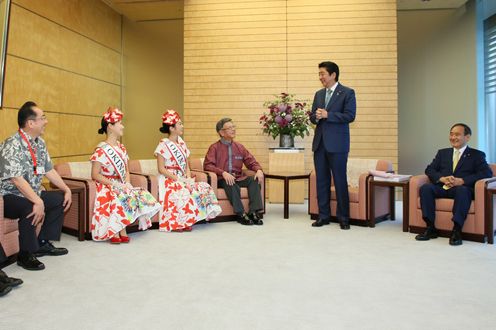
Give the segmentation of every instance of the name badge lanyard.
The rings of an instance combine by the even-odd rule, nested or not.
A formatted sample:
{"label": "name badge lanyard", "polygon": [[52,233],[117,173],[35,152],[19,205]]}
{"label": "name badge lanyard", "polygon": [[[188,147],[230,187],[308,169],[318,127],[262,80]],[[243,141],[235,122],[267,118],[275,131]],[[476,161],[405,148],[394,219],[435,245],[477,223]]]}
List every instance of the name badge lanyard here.
{"label": "name badge lanyard", "polygon": [[37,159],[35,151],[32,147],[29,141],[25,135],[20,129],[19,132],[22,138],[26,143],[32,159],[33,165],[34,174],[37,175]]}

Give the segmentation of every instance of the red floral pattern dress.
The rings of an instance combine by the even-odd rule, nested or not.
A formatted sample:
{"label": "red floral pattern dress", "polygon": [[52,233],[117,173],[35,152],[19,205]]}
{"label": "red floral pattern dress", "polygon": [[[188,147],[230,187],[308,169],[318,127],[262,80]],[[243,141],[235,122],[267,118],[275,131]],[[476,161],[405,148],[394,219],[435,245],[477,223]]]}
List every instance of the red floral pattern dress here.
{"label": "red floral pattern dress", "polygon": [[[191,179],[186,179],[185,173],[187,168],[186,162],[190,152],[185,143],[179,136],[177,144],[166,138],[161,140],[155,151],[155,156],[164,158],[164,164],[167,170],[178,176],[179,180],[175,180],[168,178],[163,175],[159,175],[159,201],[162,206],[159,215],[159,231],[169,231],[180,230],[189,227],[202,220],[209,220],[216,217],[222,211],[214,192],[210,185],[205,182],[195,182]],[[174,157],[173,150],[179,151],[183,157]]]}
{"label": "red floral pattern dress", "polygon": [[[119,189],[96,181],[96,196],[94,208],[94,214],[92,218],[91,225],[92,238],[96,241],[108,240],[120,231],[138,219],[139,223],[139,229],[145,230],[151,226],[151,222],[150,218],[158,212],[160,205],[148,191],[140,189]],[[120,177],[118,172],[109,159],[102,148],[106,143],[100,143],[89,160],[101,163],[101,174],[113,181],[117,181],[121,183],[126,183]],[[113,149],[119,154],[126,164],[126,169],[129,158],[126,150],[121,143]]]}

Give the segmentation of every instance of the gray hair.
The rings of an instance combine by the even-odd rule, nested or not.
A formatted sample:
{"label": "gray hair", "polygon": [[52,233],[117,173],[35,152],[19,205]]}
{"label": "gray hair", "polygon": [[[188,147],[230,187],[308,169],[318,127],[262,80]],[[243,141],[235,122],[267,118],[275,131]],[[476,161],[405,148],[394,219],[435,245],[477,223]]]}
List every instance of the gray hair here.
{"label": "gray hair", "polygon": [[228,122],[232,122],[232,120],[233,119],[225,117],[227,118],[223,118],[217,122],[216,126],[216,130],[218,134],[223,128],[224,124]]}

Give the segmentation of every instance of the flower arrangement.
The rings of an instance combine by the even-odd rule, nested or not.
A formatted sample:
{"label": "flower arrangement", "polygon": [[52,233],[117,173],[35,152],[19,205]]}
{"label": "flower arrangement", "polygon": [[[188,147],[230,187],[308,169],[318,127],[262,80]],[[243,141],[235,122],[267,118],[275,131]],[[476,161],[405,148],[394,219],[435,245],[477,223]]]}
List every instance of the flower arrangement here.
{"label": "flower arrangement", "polygon": [[276,99],[264,103],[264,107],[268,108],[269,112],[263,114],[260,118],[260,124],[262,124],[262,129],[264,133],[275,138],[280,135],[289,135],[293,138],[296,136],[304,137],[306,135],[308,136],[310,132],[310,123],[309,119],[310,111],[307,110],[307,103],[299,101],[294,99],[294,95],[285,93],[281,93],[280,95],[275,95]]}

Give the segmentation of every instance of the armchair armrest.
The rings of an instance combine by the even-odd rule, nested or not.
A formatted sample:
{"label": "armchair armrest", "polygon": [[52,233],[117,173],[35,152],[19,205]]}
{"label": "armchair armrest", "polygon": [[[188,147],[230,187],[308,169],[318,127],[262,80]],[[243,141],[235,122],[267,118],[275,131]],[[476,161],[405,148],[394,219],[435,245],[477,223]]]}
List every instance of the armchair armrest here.
{"label": "armchair armrest", "polygon": [[208,175],[204,171],[190,170],[192,178],[194,178],[196,182],[207,182],[208,184]]}
{"label": "armchair armrest", "polygon": [[475,183],[474,196],[474,201],[475,213],[478,214],[481,212],[483,213],[485,209],[484,203],[486,190],[489,188],[495,188],[496,186],[496,177],[491,177],[493,178],[487,178],[479,180]]}
{"label": "armchair armrest", "polygon": [[208,181],[214,191],[215,195],[218,196],[218,179],[216,173],[209,171],[203,171],[203,173],[207,174],[209,180]]}
{"label": "armchair armrest", "polygon": [[146,177],[146,176],[139,174],[134,173],[130,173],[130,180],[133,187],[137,187],[142,188],[148,190],[148,181]]}
{"label": "armchair armrest", "polygon": [[430,182],[429,178],[425,175],[419,175],[411,177],[409,184],[409,215],[410,223],[413,223],[416,218],[417,214],[418,205],[417,201],[418,201],[420,187],[425,184]]}

